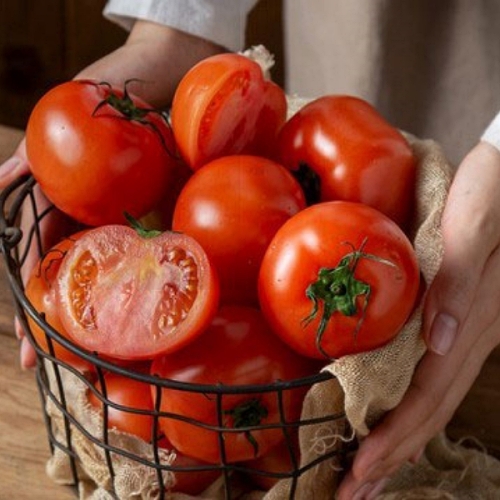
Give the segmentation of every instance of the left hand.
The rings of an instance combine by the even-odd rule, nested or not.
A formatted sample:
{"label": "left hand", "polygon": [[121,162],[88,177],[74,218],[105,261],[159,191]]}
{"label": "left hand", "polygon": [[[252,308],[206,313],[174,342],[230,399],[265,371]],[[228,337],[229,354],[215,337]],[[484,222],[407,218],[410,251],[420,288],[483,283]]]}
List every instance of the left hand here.
{"label": "left hand", "polygon": [[410,387],[399,405],[385,416],[360,445],[351,470],[342,483],[337,493],[338,500],[372,499],[382,490],[386,482],[405,462],[417,460],[427,443],[446,426],[471,387],[490,353],[500,342],[500,152],[488,143],[481,142],[468,154],[459,167],[451,187],[442,220],[444,251],[442,264],[426,295],[423,325],[423,333],[428,349],[415,371]]}

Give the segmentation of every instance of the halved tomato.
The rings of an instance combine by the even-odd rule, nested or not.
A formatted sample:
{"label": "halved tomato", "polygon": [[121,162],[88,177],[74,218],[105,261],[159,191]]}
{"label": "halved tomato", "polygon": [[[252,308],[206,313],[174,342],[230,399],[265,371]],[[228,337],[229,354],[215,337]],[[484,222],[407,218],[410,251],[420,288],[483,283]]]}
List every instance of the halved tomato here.
{"label": "halved tomato", "polygon": [[57,284],[57,295],[61,321],[71,337],[84,348],[112,358],[133,360],[146,359],[181,348],[200,334],[210,322],[218,307],[219,291],[218,278],[206,254],[199,244],[189,236],[173,232],[155,233],[142,236],[129,226],[109,225],[92,229],[79,239],[67,254],[59,272]]}
{"label": "halved tomato", "polygon": [[266,156],[274,156],[278,131],[286,121],[287,105],[284,91],[276,84],[265,79],[262,69],[258,63],[241,54],[225,53],[207,58],[195,65],[182,79],[174,96],[171,113],[172,126],[177,145],[184,160],[194,170],[218,157],[242,153]]}

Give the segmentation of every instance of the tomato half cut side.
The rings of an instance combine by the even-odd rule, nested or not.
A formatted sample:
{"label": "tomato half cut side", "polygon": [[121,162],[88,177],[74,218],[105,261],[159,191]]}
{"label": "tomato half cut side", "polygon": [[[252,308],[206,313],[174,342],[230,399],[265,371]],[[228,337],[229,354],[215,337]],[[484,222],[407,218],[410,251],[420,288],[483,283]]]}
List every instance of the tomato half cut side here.
{"label": "tomato half cut side", "polygon": [[61,320],[71,337],[84,348],[112,358],[133,360],[146,359],[181,348],[199,335],[210,322],[218,306],[219,294],[218,278],[206,254],[199,244],[189,236],[171,232],[165,232],[153,237],[144,237],[128,226],[110,225],[92,229],[72,247],[60,269],[57,292]]}
{"label": "tomato half cut side", "polygon": [[274,149],[278,132],[286,118],[286,98],[283,90],[272,82],[265,80],[263,72],[258,63],[240,54],[225,53],[206,58],[193,67],[184,77],[178,85],[172,104],[171,116],[172,126],[178,148],[185,162],[194,170],[219,157],[242,153],[263,155]]}

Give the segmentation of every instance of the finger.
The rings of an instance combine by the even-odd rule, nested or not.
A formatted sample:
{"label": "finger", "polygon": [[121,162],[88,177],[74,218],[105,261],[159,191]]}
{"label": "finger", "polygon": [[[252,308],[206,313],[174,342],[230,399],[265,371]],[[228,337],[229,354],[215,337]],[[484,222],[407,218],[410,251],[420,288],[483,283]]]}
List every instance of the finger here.
{"label": "finger", "polygon": [[423,455],[425,451],[425,446],[421,446],[415,453],[411,455],[409,459],[410,463],[416,464],[419,462]]}
{"label": "finger", "polygon": [[24,329],[21,324],[17,316],[14,320],[14,325],[16,336],[18,339],[22,339],[25,335]]}
{"label": "finger", "polygon": [[30,343],[26,337],[21,338],[20,357],[20,364],[23,369],[29,369],[34,367],[36,363],[36,355],[35,351]]}
{"label": "finger", "polygon": [[0,188],[3,188],[22,175],[27,174],[30,170],[26,155],[25,142],[23,139],[10,159],[8,159],[2,164],[0,166]]}
{"label": "finger", "polygon": [[369,481],[365,483],[361,483],[354,478],[351,474],[347,474],[341,485],[337,490],[335,496],[335,500],[371,500],[377,497],[377,495],[383,491],[389,480],[391,475],[397,471],[393,470],[389,475],[373,481]]}
{"label": "finger", "polygon": [[[459,355],[447,365],[442,362],[446,359],[430,352],[425,355],[405,396],[398,407],[385,418],[362,443],[353,463],[351,483],[358,485],[384,477],[389,476],[407,462],[431,439],[444,428],[476,378],[487,355],[487,349],[481,346],[475,352],[474,356]],[[499,329],[500,321],[491,328]]]}
{"label": "finger", "polygon": [[[425,306],[423,334],[429,348],[439,354],[446,354],[454,342],[475,297],[486,262],[500,241],[500,153],[494,148],[486,144],[479,144],[464,160],[460,166],[451,187],[442,220],[442,228],[444,251],[441,267],[427,293]],[[482,176],[477,175],[477,170],[481,170]]]}

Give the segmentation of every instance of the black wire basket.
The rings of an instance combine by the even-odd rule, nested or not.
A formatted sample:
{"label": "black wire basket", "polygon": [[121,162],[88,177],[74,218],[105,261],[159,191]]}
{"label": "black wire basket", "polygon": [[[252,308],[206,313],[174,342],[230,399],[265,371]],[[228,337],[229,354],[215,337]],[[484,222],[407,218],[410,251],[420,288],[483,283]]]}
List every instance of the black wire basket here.
{"label": "black wire basket", "polygon": [[[25,176],[14,182],[1,193],[0,234],[0,247],[5,260],[8,280],[14,299],[17,316],[36,353],[37,361],[35,373],[52,456],[64,457],[70,477],[67,481],[78,488],[84,476],[88,481],[88,472],[83,466],[76,440],[84,440],[101,456],[106,478],[103,485],[113,498],[122,498],[115,484],[116,470],[125,460],[140,467],[145,474],[151,477],[154,484],[154,498],[166,499],[172,490],[171,474],[198,475],[209,470],[217,475],[220,488],[220,497],[227,500],[238,497],[245,488],[245,478],[251,475],[276,480],[287,479],[286,498],[305,500],[297,491],[301,477],[327,461],[334,467],[340,477],[347,466],[348,456],[354,445],[344,412],[338,408],[297,420],[288,421],[283,411],[283,398],[287,391],[302,390],[331,383],[334,377],[328,372],[321,372],[309,377],[288,381],[277,381],[268,385],[237,386],[188,384],[160,378],[102,358],[95,353],[85,351],[50,326],[25,296],[21,270],[34,251],[41,257],[48,249],[44,248],[41,221],[54,209],[50,206],[41,211],[36,193],[37,184],[31,176]],[[230,463],[227,459],[224,436],[236,430],[227,428],[222,411],[223,398],[236,394],[248,394],[250,398],[263,393],[272,394],[280,410],[280,418],[265,427],[280,429],[290,460],[290,470],[283,471],[249,468],[241,463]],[[159,436],[159,418],[186,420],[191,424],[207,427],[218,436],[220,462],[215,464],[180,465],[164,459],[158,437],[145,444],[149,453],[136,452],[136,448],[117,443],[108,427],[109,412],[112,408],[138,415],[146,414],[153,419],[153,436]],[[214,399],[218,411],[218,425],[208,426],[202,422],[179,415],[165,413],[160,410],[162,393],[165,388],[198,393]],[[149,385],[156,394],[154,409],[150,411],[116,404],[107,398],[106,376],[109,372]],[[297,456],[297,448],[292,437],[297,430],[305,428],[320,428],[333,425],[337,432],[333,446],[326,446],[308,462]],[[86,392],[92,391],[102,402],[99,433],[88,430],[85,422],[73,408],[67,384],[69,378]],[[93,367],[92,377],[59,358],[56,353],[56,346],[61,346]],[[29,328],[33,323],[42,329],[46,338],[47,347],[42,347]],[[32,213],[34,222],[31,227],[20,229],[20,211]],[[240,433],[251,433],[263,428],[257,424],[237,429]],[[335,487],[332,483],[332,499]]]}

